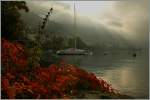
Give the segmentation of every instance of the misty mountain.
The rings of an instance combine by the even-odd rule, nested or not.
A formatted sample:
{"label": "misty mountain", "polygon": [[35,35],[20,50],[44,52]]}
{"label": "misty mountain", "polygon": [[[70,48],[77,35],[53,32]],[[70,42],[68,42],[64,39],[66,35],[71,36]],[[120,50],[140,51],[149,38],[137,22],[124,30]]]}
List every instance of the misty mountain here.
{"label": "misty mountain", "polygon": [[[127,48],[131,46],[133,44],[131,44],[126,40],[122,37],[118,35],[114,34],[114,32],[107,29],[102,25],[98,23],[92,22],[91,20],[83,18],[82,17],[77,19],[77,26],[76,33],[75,35],[75,30],[73,26],[73,17],[70,16],[70,15],[63,17],[63,21],[62,18],[63,14],[58,14],[59,16],[57,17],[61,17],[61,21],[60,19],[53,18],[55,17],[50,18],[45,28],[45,31],[49,33],[49,34],[53,33],[61,36],[68,37],[72,37],[77,36],[81,38],[85,43],[89,45],[93,45],[95,44],[98,46],[110,48],[114,47],[117,48]],[[26,29],[30,29],[35,31],[33,32],[37,32],[38,30],[38,25],[43,22],[42,21],[43,18],[36,12],[31,12],[25,13],[21,12],[22,18],[25,25]],[[68,18],[68,16],[69,17],[69,21]],[[53,19],[55,20],[52,20]]]}

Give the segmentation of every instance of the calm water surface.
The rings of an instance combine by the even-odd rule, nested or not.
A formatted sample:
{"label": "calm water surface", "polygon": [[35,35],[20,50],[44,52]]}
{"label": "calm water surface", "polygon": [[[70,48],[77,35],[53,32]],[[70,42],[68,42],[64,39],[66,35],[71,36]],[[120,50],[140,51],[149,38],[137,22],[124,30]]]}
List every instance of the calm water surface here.
{"label": "calm water surface", "polygon": [[147,54],[143,52],[137,53],[137,56],[135,57],[132,56],[132,53],[126,52],[118,52],[116,53],[108,53],[108,55],[98,54],[94,54],[91,56],[63,56],[64,59],[69,63],[74,64],[85,70],[95,73],[97,77],[101,77],[111,84],[112,84],[113,87],[117,89],[122,93],[133,96],[133,97],[138,98],[148,98],[149,96],[148,89],[149,91],[149,69],[149,65],[148,52]]}

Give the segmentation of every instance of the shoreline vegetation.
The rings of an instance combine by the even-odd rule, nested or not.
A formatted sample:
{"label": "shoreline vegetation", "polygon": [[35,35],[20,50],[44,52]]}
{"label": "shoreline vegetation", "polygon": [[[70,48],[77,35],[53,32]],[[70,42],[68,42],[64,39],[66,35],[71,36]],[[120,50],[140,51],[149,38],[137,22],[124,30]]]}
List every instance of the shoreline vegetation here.
{"label": "shoreline vegetation", "polygon": [[56,99],[60,98],[67,99],[75,99],[73,98],[80,99],[101,99],[123,99],[132,98],[132,97],[119,93],[119,91],[115,89],[109,84],[104,80],[100,78],[99,79],[92,73],[90,73],[73,65],[67,64],[62,60],[55,64],[51,64],[48,66],[42,66],[36,62],[36,64],[30,64],[28,60],[27,50],[22,44],[15,42],[10,42],[2,37],[2,89],[1,91],[3,100],[5,98],[13,99],[17,98],[19,99],[23,98],[23,99],[27,98],[29,99],[33,98],[40,99]]}

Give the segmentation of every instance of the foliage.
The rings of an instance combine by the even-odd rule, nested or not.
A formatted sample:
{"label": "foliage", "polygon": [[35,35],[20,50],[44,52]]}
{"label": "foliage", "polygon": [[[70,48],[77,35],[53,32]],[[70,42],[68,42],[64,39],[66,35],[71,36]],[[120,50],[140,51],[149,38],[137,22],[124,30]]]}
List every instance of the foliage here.
{"label": "foliage", "polygon": [[21,69],[27,66],[28,63],[27,58],[27,54],[25,50],[24,46],[16,42],[12,43],[8,41],[7,40],[2,38],[2,51],[1,55],[2,59],[2,69],[3,71],[5,67],[5,70],[9,70],[10,68],[14,68]]}
{"label": "foliage", "polygon": [[25,10],[27,12],[29,11],[28,7],[27,7],[25,2],[23,1],[2,1],[1,6],[2,10],[1,8],[1,13],[2,29],[1,27],[2,31],[2,37],[4,37],[8,39],[12,39],[17,38],[15,37],[20,34],[17,33],[21,33],[21,32],[23,29],[23,24],[21,18],[20,20],[20,15],[19,10]]}
{"label": "foliage", "polygon": [[6,68],[7,69],[3,70],[2,77],[2,98],[11,98],[9,99],[18,98],[38,98],[43,98],[41,99],[48,98],[77,98],[79,94],[80,95],[82,91],[99,91],[110,94],[117,95],[119,94],[116,90],[111,87],[107,82],[102,79],[98,79],[93,73],[89,73],[84,70],[78,68],[78,67],[68,64],[67,64],[62,61],[61,60],[59,64],[52,64],[48,67],[39,66],[32,68],[28,66],[28,58],[26,55],[25,49],[24,49],[23,45],[21,45],[17,43],[12,43],[4,39],[2,39],[2,68]]}
{"label": "foliage", "polygon": [[[9,98],[18,98],[15,96],[20,95],[20,99],[21,98],[23,98],[21,95],[24,95],[25,92],[27,92],[27,95],[31,98],[70,98],[73,96],[76,96],[80,94],[80,91],[95,91],[93,90],[102,91],[111,94],[113,94],[118,93],[108,84],[102,79],[97,79],[95,75],[87,72],[76,67],[71,65],[62,65],[58,66],[54,65],[49,66],[51,67],[45,68],[40,67],[25,73],[26,74],[18,73],[20,74],[13,72],[15,73],[6,72],[2,77],[2,92],[6,94],[8,97]],[[84,89],[83,87],[84,85]],[[13,91],[12,89],[13,87]]]}

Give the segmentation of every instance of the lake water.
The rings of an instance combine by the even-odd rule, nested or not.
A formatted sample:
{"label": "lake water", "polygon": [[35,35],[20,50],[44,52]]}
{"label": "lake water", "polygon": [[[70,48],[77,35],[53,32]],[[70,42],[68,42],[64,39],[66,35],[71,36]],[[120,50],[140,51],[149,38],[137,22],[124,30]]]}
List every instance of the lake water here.
{"label": "lake water", "polygon": [[149,92],[148,94],[149,88],[149,57],[148,53],[142,52],[138,52],[136,57],[133,57],[131,52],[118,52],[114,53],[110,52],[112,53],[108,53],[108,55],[104,55],[103,53],[99,54],[94,54],[91,56],[63,56],[64,59],[69,63],[74,64],[78,66],[83,69],[87,70],[87,71],[95,73],[97,77],[101,77],[109,83],[112,84],[113,87],[117,89],[122,93],[132,96],[136,98],[149,98]]}

